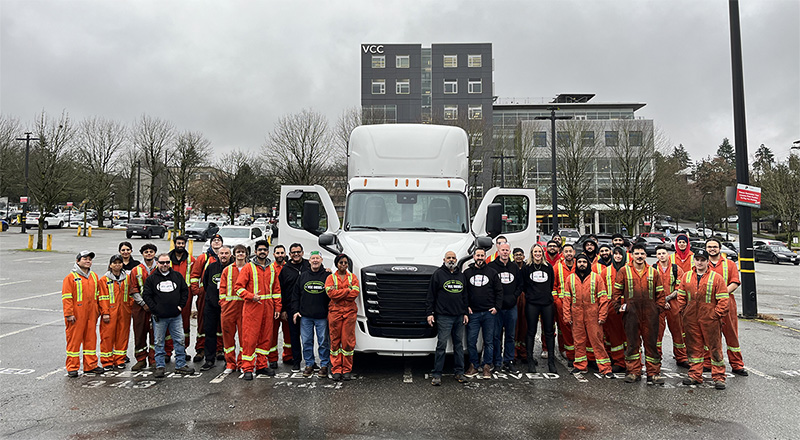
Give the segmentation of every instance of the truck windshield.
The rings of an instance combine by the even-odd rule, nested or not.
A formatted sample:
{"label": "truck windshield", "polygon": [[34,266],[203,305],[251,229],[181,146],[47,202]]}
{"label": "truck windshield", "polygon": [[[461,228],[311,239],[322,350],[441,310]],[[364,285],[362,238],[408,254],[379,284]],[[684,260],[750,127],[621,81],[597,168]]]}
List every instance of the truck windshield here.
{"label": "truck windshield", "polygon": [[420,192],[356,191],[348,196],[344,230],[405,230],[464,233],[469,230],[467,204],[464,194],[453,192]]}

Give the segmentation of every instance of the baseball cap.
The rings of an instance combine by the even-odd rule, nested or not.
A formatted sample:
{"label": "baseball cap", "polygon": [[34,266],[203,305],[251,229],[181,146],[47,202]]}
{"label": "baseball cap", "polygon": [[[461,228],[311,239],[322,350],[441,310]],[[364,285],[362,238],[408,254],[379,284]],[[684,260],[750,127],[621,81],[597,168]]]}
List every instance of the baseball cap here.
{"label": "baseball cap", "polygon": [[697,259],[703,259],[708,260],[709,256],[708,252],[704,249],[700,249],[695,252],[694,253],[694,258]]}
{"label": "baseball cap", "polygon": [[87,250],[83,250],[77,254],[76,259],[77,260],[79,260],[84,257],[88,257],[92,259],[96,258],[95,257],[95,253]]}
{"label": "baseball cap", "polygon": [[124,262],[124,260],[120,254],[115,254],[110,258],[109,263],[110,264],[116,261]]}

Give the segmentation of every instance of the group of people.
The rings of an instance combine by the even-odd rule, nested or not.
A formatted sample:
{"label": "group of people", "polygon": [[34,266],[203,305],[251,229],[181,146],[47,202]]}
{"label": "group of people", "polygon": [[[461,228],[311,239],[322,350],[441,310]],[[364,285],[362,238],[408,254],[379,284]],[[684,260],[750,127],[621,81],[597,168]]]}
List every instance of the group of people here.
{"label": "group of people", "polygon": [[[627,383],[640,382],[644,364],[648,384],[662,385],[665,381],[661,374],[662,340],[667,326],[672,336],[673,353],[677,366],[688,369],[685,386],[703,383],[703,372],[710,372],[715,389],[725,389],[725,366],[722,350],[722,335],[726,340],[728,360],[734,374],[747,376],[739,346],[737,311],[734,292],[740,284],[737,265],[722,254],[720,241],[713,238],[706,241],[704,248],[692,253],[686,234],[678,234],[673,254],[664,245],[657,248],[657,262],[651,266],[646,263],[646,249],[640,244],[631,245],[621,234],[614,234],[611,245],[600,245],[595,236],[590,235],[577,255],[574,246],[555,239],[545,245],[534,244],[527,257],[521,248],[512,249],[504,236],[496,238],[496,254],[487,257],[484,249],[474,249],[470,266],[462,271],[454,252],[448,250],[441,265],[431,278],[427,300],[428,324],[438,328],[432,385],[440,385],[448,343],[453,346],[455,378],[459,383],[477,375],[490,380],[494,371],[517,372],[515,361],[526,363],[528,372],[535,372],[538,364],[533,352],[539,325],[542,329],[540,360],[547,362],[548,372],[556,373],[555,354],[560,353],[567,361],[572,373],[586,373],[591,364],[608,380],[623,372]],[[469,365],[465,371],[462,337],[466,329]],[[479,336],[482,332],[482,356],[478,349]]]}
{"label": "group of people", "polygon": [[[111,257],[105,274],[100,277],[91,270],[95,254],[89,250],[78,253],[72,271],[62,281],[62,300],[66,329],[66,369],[69,377],[78,377],[83,356],[83,372],[96,374],[126,368],[130,331],[133,327],[135,363],[130,368],[134,371],[155,366],[154,377],[165,377],[167,365],[175,354],[175,373],[189,375],[196,371],[187,362],[203,362],[200,371],[213,369],[217,360],[225,361],[225,374],[240,370],[245,381],[261,374],[274,377],[278,362],[278,333],[282,326],[284,339],[282,362],[292,365],[292,372],[300,372],[302,358],[305,362],[304,376],[330,377],[336,380],[351,380],[355,344],[356,300],[360,292],[358,279],[350,270],[352,263],[346,254],[336,256],[334,271],[323,267],[320,251],[313,251],[305,260],[302,244],[290,245],[288,259],[284,245],[273,247],[273,260],[269,258],[269,244],[265,239],[255,243],[252,258],[245,246],[225,247],[221,235],[214,235],[207,251],[193,259],[186,249],[187,239],[183,236],[174,237],[172,251],[160,254],[155,244],[147,243],[140,247],[142,263],[132,257],[133,248],[130,242],[119,243],[118,254]],[[185,352],[190,342],[190,321],[194,303],[198,322],[194,359]],[[98,322],[100,338],[99,365],[96,351]],[[314,355],[314,335],[319,347],[319,364]]]}

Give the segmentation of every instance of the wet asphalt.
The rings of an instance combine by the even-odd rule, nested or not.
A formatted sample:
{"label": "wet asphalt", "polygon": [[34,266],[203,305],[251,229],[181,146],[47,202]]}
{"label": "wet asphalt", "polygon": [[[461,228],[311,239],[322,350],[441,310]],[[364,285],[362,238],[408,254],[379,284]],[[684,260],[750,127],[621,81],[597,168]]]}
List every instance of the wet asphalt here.
{"label": "wet asphalt", "polygon": [[[222,361],[214,369],[186,377],[170,374],[164,379],[152,378],[152,371],[111,373],[68,378],[64,369],[65,338],[60,298],[60,282],[73,265],[75,253],[84,248],[97,252],[94,270],[102,274],[105,263],[124,237],[123,231],[94,231],[93,238],[74,237],[74,231],[53,231],[55,252],[45,253],[21,251],[28,239],[15,232],[0,234],[0,435],[6,438],[219,438],[695,438],[798,438],[800,380],[800,291],[794,283],[800,278],[800,267],[758,263],[759,310],[783,319],[776,322],[740,320],[740,340],[749,378],[728,374],[727,390],[715,390],[708,380],[701,386],[681,386],[686,370],[676,367],[668,348],[664,355],[663,371],[668,383],[662,387],[616,380],[601,379],[596,374],[569,375],[564,359],[558,358],[558,374],[495,374],[491,380],[474,380],[460,385],[447,373],[440,388],[429,385],[433,356],[401,358],[358,353],[354,361],[356,380],[338,383],[324,378],[303,378],[281,362],[276,378],[259,377],[248,383],[237,374],[224,375]],[[154,240],[161,247],[168,249],[167,241]],[[452,359],[448,359],[445,372],[452,371]],[[135,249],[146,240],[133,239]],[[667,332],[663,346],[672,346]]]}

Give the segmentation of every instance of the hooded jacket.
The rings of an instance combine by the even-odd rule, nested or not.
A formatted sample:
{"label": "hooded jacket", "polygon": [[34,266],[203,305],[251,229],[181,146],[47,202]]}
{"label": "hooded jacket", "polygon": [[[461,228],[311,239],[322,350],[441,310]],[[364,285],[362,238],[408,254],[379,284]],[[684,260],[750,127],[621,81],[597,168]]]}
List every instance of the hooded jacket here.
{"label": "hooded jacket", "polygon": [[[314,272],[309,265],[308,270],[304,271],[296,278],[291,295],[291,307],[292,315],[299,312],[302,317],[317,319],[327,319],[330,300],[326,292],[325,283],[329,275],[325,268],[321,265],[318,271]],[[286,272],[286,266],[282,272]]]}
{"label": "hooded jacket", "polygon": [[294,263],[290,258],[283,267],[278,276],[278,280],[280,284],[282,295],[282,310],[286,311],[290,317],[298,311],[293,306],[293,298],[295,286],[302,272],[310,270],[310,264],[307,259],[303,259],[298,263]]}
{"label": "hooded jacket", "polygon": [[473,262],[464,273],[467,283],[468,303],[473,313],[487,311],[493,308],[500,310],[502,305],[503,293],[503,289],[497,271],[485,264],[479,268]]}
{"label": "hooded jacket", "polygon": [[202,282],[204,286],[206,295],[205,298],[205,305],[216,310],[220,308],[219,299],[220,301],[220,288],[221,274],[225,267],[232,263],[233,259],[229,260],[228,264],[223,264],[220,260],[216,259],[205,269]]}
{"label": "hooded jacket", "polygon": [[427,316],[435,315],[444,315],[455,316],[468,314],[468,298],[465,274],[457,267],[452,273],[444,264],[433,273],[430,280],[426,302],[426,310]]}
{"label": "hooded jacket", "polygon": [[554,297],[557,293],[555,285],[555,276],[553,266],[544,263],[540,264],[526,264],[521,271],[521,277],[523,281],[523,290],[525,293],[525,298],[526,304],[547,306],[554,304]]}
{"label": "hooded jacket", "polygon": [[503,264],[499,257],[488,264],[489,266],[496,270],[500,279],[503,292],[501,309],[506,310],[516,307],[518,299],[522,291],[522,285],[519,268],[513,260],[509,259],[507,263]]}
{"label": "hooded jacket", "polygon": [[186,305],[188,298],[189,290],[187,285],[181,274],[176,271],[171,269],[165,274],[157,269],[150,273],[145,282],[142,297],[153,315],[159,318],[171,318],[181,315],[181,310],[177,307],[182,307]]}

